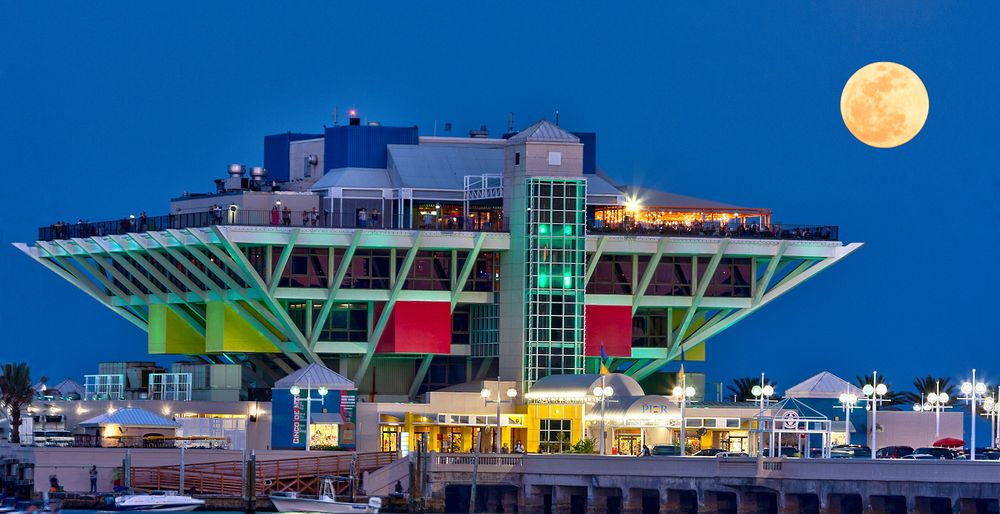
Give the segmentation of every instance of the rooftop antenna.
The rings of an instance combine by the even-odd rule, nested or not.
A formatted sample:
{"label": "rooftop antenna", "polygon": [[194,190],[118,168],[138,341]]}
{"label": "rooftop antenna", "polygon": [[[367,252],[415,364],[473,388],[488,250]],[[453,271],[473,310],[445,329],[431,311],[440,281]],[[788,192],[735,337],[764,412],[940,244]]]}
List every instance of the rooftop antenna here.
{"label": "rooftop antenna", "polygon": [[338,126],[338,108],[336,105],[333,110],[333,124],[334,126]]}
{"label": "rooftop antenna", "polygon": [[555,115],[555,121],[556,126],[559,126],[560,120],[559,112],[560,111],[556,110]]}
{"label": "rooftop antenna", "polygon": [[444,131],[449,135],[447,136],[451,136],[452,132],[452,123],[449,121],[445,121],[444,126]]}
{"label": "rooftop antenna", "polygon": [[508,115],[508,124],[507,131],[512,133],[513,129],[513,112],[509,112]]}

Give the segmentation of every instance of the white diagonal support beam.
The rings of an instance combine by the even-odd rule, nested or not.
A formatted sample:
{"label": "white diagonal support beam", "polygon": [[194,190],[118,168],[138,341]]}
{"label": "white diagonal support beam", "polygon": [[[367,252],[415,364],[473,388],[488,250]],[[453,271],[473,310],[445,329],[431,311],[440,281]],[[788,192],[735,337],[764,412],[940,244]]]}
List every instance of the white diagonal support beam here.
{"label": "white diagonal support beam", "polygon": [[668,244],[669,238],[664,237],[659,240],[657,246],[656,251],[651,258],[638,286],[633,292],[632,313],[633,317],[637,313],[643,297],[654,275]]}
{"label": "white diagonal support beam", "polygon": [[[163,256],[150,245],[145,245],[133,235],[130,234],[133,240],[146,250],[146,255],[154,260],[163,267],[170,276],[177,278],[185,287],[188,291],[200,298],[201,302],[207,302],[209,292],[195,284],[193,280],[185,274],[176,269],[176,265]],[[176,255],[171,253],[150,233],[151,238],[158,246],[179,261]]]}
{"label": "white diagonal support beam", "polygon": [[839,249],[837,255],[833,257],[827,257],[791,278],[787,277],[772,288],[763,296],[761,302],[751,307],[742,309],[725,318],[722,322],[715,325],[710,329],[693,336],[683,342],[683,351],[688,350],[731,326],[795,287],[803,283],[825,269],[849,255],[861,247],[863,243],[851,243]]}
{"label": "white diagonal support beam", "polygon": [[247,259],[245,255],[236,244],[229,240],[224,231],[217,224],[210,227],[228,254],[235,262],[238,267],[233,270],[241,272],[244,282],[262,296],[262,300],[267,307],[277,318],[281,326],[296,344],[301,352],[306,356],[310,363],[322,364],[321,358],[310,348],[307,340],[296,324],[292,321],[288,313],[274,297],[268,294],[266,284]]}
{"label": "white diagonal support beam", "polygon": [[[341,263],[337,267],[335,275],[329,284],[326,298],[314,323],[309,339],[309,348],[314,349],[322,333],[322,328],[325,324],[332,309],[332,306],[348,270],[350,269],[353,258],[362,238],[363,231],[359,230],[354,233],[349,246],[345,251]],[[329,251],[334,252],[335,248],[330,247]]]}
{"label": "white diagonal support beam", "polygon": [[[103,272],[95,267],[96,261],[92,264],[83,258],[70,251],[69,247],[62,241],[56,240],[52,242],[60,247],[73,261],[83,269],[89,273],[97,280],[108,289],[111,294],[121,299],[126,305],[130,305],[129,295],[111,281]],[[38,242],[37,244],[41,246],[52,255],[54,255],[50,248],[43,242]]]}
{"label": "white diagonal support beam", "polygon": [[433,359],[433,354],[427,354],[422,359],[414,377],[408,392],[408,398],[412,401],[416,396],[419,388],[427,374]]}
{"label": "white diagonal support beam", "polygon": [[[143,273],[132,265],[128,260],[112,250],[111,246],[99,238],[90,239],[105,252],[110,258],[127,272],[153,295],[159,298],[162,303],[169,303],[168,294],[169,292],[158,287]],[[126,256],[129,256],[123,245],[118,240],[113,240],[121,249]]]}
{"label": "white diagonal support beam", "polygon": [[609,236],[603,236],[599,237],[595,251],[592,255],[588,263],[584,280],[584,289],[588,285],[591,278],[597,267],[609,240]]}
{"label": "white diagonal support beam", "polygon": [[467,255],[467,258],[457,279],[451,292],[451,305],[450,303],[451,312],[453,313],[462,292],[474,266],[482,247],[486,237],[486,233],[482,232],[477,234],[473,248]]}
{"label": "white diagonal support beam", "polygon": [[693,298],[691,306],[687,309],[683,318],[675,334],[673,345],[668,356],[676,351],[680,348],[685,336],[685,334],[697,311],[711,282],[717,268],[730,242],[730,238],[725,238],[719,241],[717,252],[713,255],[708,264],[703,275],[699,280],[697,289]]}
{"label": "white diagonal support beam", "polygon": [[781,241],[775,254],[769,263],[762,278],[755,283],[756,288],[751,305],[755,305],[759,304],[771,281],[789,244],[788,240]]}
{"label": "white diagonal support beam", "polygon": [[364,356],[354,377],[354,384],[361,384],[373,358],[379,340],[385,329],[396,302],[405,282],[407,276],[422,242],[424,232],[418,232],[411,247],[408,251],[400,268],[397,273],[394,285],[380,315],[377,323],[373,330]]}
{"label": "white diagonal support beam", "polygon": [[[289,232],[288,240],[280,255],[278,262],[274,266],[268,281],[268,293],[273,296],[280,282],[280,279],[293,251],[296,242],[300,233],[300,229],[294,229]],[[359,229],[358,233],[362,232]]]}

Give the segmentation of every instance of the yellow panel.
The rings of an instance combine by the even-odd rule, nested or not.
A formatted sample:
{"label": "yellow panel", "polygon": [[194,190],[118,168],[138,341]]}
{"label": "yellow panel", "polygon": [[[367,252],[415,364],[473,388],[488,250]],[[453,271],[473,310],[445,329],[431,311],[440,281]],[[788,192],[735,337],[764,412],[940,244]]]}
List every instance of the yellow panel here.
{"label": "yellow panel", "polygon": [[[686,351],[684,357],[686,361],[703,361],[706,359],[705,342],[695,347]],[[687,330],[687,336],[691,335],[704,325],[706,321],[704,313],[700,313],[693,318]],[[672,313],[672,322],[673,330],[679,329],[685,315],[685,309],[675,309]]]}
{"label": "yellow panel", "polygon": [[255,328],[237,312],[220,301],[206,303],[206,314],[207,320],[205,353],[224,352],[249,352],[270,353],[279,352],[278,348],[264,335]]}
{"label": "yellow panel", "polygon": [[198,354],[205,352],[205,338],[166,304],[151,304],[149,310],[148,353],[153,354]]}

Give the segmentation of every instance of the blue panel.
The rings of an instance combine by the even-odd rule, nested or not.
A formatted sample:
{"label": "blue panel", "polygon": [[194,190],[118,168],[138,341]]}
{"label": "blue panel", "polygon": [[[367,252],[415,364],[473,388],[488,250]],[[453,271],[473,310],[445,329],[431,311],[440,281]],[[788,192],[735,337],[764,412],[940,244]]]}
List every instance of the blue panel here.
{"label": "blue panel", "polygon": [[418,127],[359,126],[327,127],[325,137],[324,159],[327,170],[348,167],[373,168],[385,169],[387,165],[387,144],[418,144]]}
{"label": "blue panel", "polygon": [[268,179],[283,182],[288,181],[290,173],[289,166],[289,147],[291,142],[296,141],[319,138],[324,136],[321,134],[309,134],[285,132],[287,133],[265,136],[264,141],[264,166],[268,171]]}
{"label": "blue panel", "polygon": [[583,151],[583,174],[596,174],[596,168],[597,134],[593,132],[573,132],[574,135],[578,137],[584,146]]}
{"label": "blue panel", "polygon": [[[288,389],[277,389],[273,389],[271,408],[271,449],[305,449],[306,425],[306,406],[305,399],[310,392],[314,400],[311,407],[311,413],[316,414],[324,412],[341,414],[345,423],[341,427],[342,439],[345,429],[345,425],[350,424],[352,432],[356,417],[354,402],[355,391],[331,391],[324,397],[320,397],[318,392],[304,390],[300,392],[301,401],[299,402],[298,423],[294,420],[296,416],[293,396]],[[341,446],[352,448],[356,445],[351,439],[350,443],[343,440]],[[298,428],[298,437],[296,442],[296,424]],[[344,401],[347,396],[349,400]]]}

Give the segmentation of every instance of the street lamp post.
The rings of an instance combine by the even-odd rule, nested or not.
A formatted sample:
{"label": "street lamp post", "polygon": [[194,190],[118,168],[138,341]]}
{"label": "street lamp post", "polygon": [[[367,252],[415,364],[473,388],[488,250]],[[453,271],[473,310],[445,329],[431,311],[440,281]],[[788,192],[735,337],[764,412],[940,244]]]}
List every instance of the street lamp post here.
{"label": "street lamp post", "polygon": [[887,386],[883,383],[878,383],[877,376],[877,371],[873,371],[873,380],[871,384],[865,384],[862,391],[866,398],[865,399],[867,406],[872,412],[871,434],[870,439],[871,459],[875,459],[877,452],[877,411],[878,405],[884,402],[884,397],[887,393]]}
{"label": "street lamp post", "polygon": [[935,392],[927,393],[926,402],[921,394],[921,403],[914,405],[914,410],[918,412],[928,412],[933,411],[935,414],[935,438],[940,437],[940,418],[942,410],[950,408],[947,404],[950,399],[949,395],[940,391],[940,381],[936,381],[936,387]]}
{"label": "street lamp post", "polygon": [[845,439],[845,444],[849,445],[851,444],[850,437],[850,416],[852,411],[857,408],[856,404],[858,400],[857,395],[849,391],[845,393],[840,394],[839,399],[841,406],[840,408],[844,409],[845,413],[845,427],[844,431]]}
{"label": "street lamp post", "polygon": [[681,456],[686,456],[686,405],[688,398],[694,396],[696,392],[694,387],[686,386],[686,376],[682,376],[681,385],[673,387],[673,393],[674,397],[679,399],[680,405],[680,429],[681,439],[679,451]]}
{"label": "street lamp post", "polygon": [[[997,445],[997,421],[1000,416],[1000,405],[993,396],[988,396],[983,402],[983,408],[989,418],[991,427],[991,433],[990,444],[991,448],[995,448]],[[1000,388],[998,388],[998,393],[1000,393]]]}
{"label": "street lamp post", "polygon": [[754,401],[759,404],[759,411],[757,423],[758,441],[757,443],[758,457],[763,457],[763,449],[764,437],[763,424],[764,408],[770,402],[770,398],[774,393],[774,387],[765,383],[765,375],[762,371],[760,384],[752,387],[751,392],[754,397]]}
{"label": "street lamp post", "polygon": [[[321,386],[316,390],[321,398],[313,399],[312,396],[312,389],[311,384],[307,383],[306,389],[307,397],[305,400],[306,404],[306,451],[311,451],[311,403],[314,401],[318,401],[323,402],[324,398],[328,393],[327,387]],[[297,399],[302,390],[299,386],[293,385],[288,391]]]}
{"label": "street lamp post", "polygon": [[976,417],[978,404],[984,399],[987,388],[986,383],[976,381],[976,370],[972,369],[972,382],[964,382],[961,386],[961,392],[966,396],[958,398],[969,402],[970,408],[970,415],[971,433],[969,445],[970,447],[970,460],[975,461],[976,431]]}
{"label": "street lamp post", "polygon": [[514,399],[517,395],[517,390],[514,388],[508,388],[506,392],[506,401],[501,395],[500,378],[498,375],[497,383],[496,399],[492,399],[493,393],[488,387],[484,387],[481,391],[481,395],[487,405],[494,403],[496,404],[496,423],[497,423],[495,452],[499,454],[501,452],[502,438],[502,432],[501,405],[507,403],[513,403]]}
{"label": "street lamp post", "polygon": [[598,398],[601,406],[600,429],[599,451],[601,455],[606,455],[606,433],[605,416],[606,404],[614,394],[613,387],[605,385],[605,376],[601,375],[601,385],[595,387],[593,391],[594,396]]}

